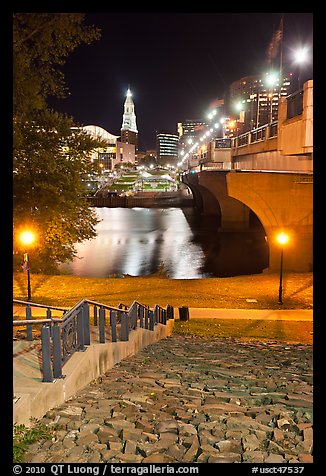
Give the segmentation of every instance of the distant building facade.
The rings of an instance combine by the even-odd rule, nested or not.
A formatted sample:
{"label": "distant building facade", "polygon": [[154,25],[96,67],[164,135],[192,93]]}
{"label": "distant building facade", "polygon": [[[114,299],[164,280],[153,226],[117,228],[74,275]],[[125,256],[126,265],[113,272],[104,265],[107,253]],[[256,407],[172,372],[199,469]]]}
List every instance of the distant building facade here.
{"label": "distant building facade", "polygon": [[291,90],[292,74],[290,74],[282,79],[281,85],[278,77],[273,78],[266,75],[266,79],[256,76],[247,76],[233,82],[230,87],[230,109],[238,112],[240,116],[240,120],[243,124],[243,131],[247,131],[277,120],[278,114],[278,110],[279,98],[290,94]]}
{"label": "distant building facade", "polygon": [[178,150],[179,138],[178,134],[166,130],[157,132],[156,138],[157,144],[157,161],[158,165],[163,165],[161,166],[170,165],[176,165],[178,160]]}
{"label": "distant building facade", "polygon": [[135,146],[136,155],[138,150],[138,131],[136,121],[135,106],[132,98],[132,94],[129,88],[128,89],[126,97],[124,104],[124,110],[121,131],[121,143],[131,144]]}
{"label": "distant building facade", "polygon": [[119,140],[119,136],[114,135],[99,126],[93,125],[88,125],[81,128],[94,138],[98,138],[107,142],[107,147],[94,149],[91,157],[91,161],[98,166],[99,171],[105,172],[114,170],[117,164],[124,165],[122,164],[130,163],[135,164],[135,146],[132,144],[122,142]]}
{"label": "distant building facade", "polygon": [[183,122],[178,122],[177,126],[178,130],[179,142],[180,147],[189,145],[196,141],[201,132],[208,126],[208,123],[200,119],[194,119],[192,120],[188,119]]}

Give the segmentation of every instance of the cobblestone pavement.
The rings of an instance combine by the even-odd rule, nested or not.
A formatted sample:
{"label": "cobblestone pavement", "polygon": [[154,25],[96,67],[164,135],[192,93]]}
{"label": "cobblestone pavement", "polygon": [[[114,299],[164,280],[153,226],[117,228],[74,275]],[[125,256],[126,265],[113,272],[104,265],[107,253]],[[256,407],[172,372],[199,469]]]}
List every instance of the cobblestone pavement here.
{"label": "cobblestone pavement", "polygon": [[55,428],[54,437],[50,440],[32,445],[25,458],[25,462],[82,463],[88,462],[137,463],[218,463],[222,462],[275,463],[312,463],[312,346],[277,342],[243,341],[232,339],[209,339],[172,336],[146,348],[135,356],[125,359],[66,403],[48,412],[42,421]]}

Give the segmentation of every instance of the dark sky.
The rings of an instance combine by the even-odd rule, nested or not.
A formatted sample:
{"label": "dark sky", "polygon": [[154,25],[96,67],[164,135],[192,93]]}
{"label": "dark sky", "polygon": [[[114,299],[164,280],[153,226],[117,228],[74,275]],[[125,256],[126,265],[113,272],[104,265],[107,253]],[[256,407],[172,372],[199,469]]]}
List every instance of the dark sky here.
{"label": "dark sky", "polygon": [[[86,13],[86,23],[95,25],[102,30],[101,39],[91,44],[81,46],[69,56],[64,69],[67,85],[71,94],[68,99],[51,101],[51,105],[61,112],[66,112],[81,124],[97,124],[115,135],[120,135],[125,94],[129,84],[133,94],[141,151],[155,147],[155,134],[157,130],[166,129],[176,130],[176,122],[204,117],[211,102],[217,98],[226,98],[231,83],[247,75],[264,73],[267,69],[266,50],[275,29],[279,27],[282,13]],[[303,44],[309,44],[312,56],[313,13],[284,13],[283,57],[285,69],[294,70],[291,54],[296,47]],[[306,66],[302,72],[303,79],[312,79],[312,60],[310,66]]]}

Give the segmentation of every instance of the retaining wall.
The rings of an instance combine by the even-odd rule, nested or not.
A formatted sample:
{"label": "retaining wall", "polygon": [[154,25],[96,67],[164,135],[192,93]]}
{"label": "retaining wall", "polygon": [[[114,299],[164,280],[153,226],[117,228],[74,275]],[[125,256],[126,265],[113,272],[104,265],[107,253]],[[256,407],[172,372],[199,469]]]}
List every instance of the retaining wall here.
{"label": "retaining wall", "polygon": [[30,418],[41,419],[47,411],[61,404],[73,396],[80,390],[125,358],[134,355],[145,347],[172,334],[174,319],[169,319],[166,324],[156,324],[153,331],[142,328],[138,328],[129,333],[129,341],[100,344],[96,343],[87,346],[85,352],[76,352],[63,367],[64,378],[58,379],[51,383],[42,382],[41,373],[37,376],[31,377],[14,376],[14,393],[15,397],[13,408],[13,419],[14,423],[30,426]]}

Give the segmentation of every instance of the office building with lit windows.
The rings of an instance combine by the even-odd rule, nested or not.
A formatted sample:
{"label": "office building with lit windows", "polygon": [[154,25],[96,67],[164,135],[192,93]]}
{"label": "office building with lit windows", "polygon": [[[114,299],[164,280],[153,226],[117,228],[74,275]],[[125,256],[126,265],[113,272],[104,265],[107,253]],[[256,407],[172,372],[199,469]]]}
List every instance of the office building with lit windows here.
{"label": "office building with lit windows", "polygon": [[179,146],[184,147],[191,144],[197,140],[199,135],[208,125],[205,121],[198,119],[191,120],[187,119],[186,121],[177,123],[178,134],[179,138]]}
{"label": "office building with lit windows", "polygon": [[240,120],[243,124],[243,131],[247,131],[277,120],[278,114],[279,97],[289,95],[291,91],[292,72],[284,78],[280,85],[279,77],[271,73],[264,76],[266,77],[251,76],[247,76],[233,82],[230,87],[230,110],[234,113],[239,114]]}
{"label": "office building with lit windows", "polygon": [[178,134],[172,132],[166,131],[159,131],[156,136],[157,144],[157,161],[158,165],[163,165],[161,166],[170,165],[176,165],[178,160],[178,150],[179,138]]}

